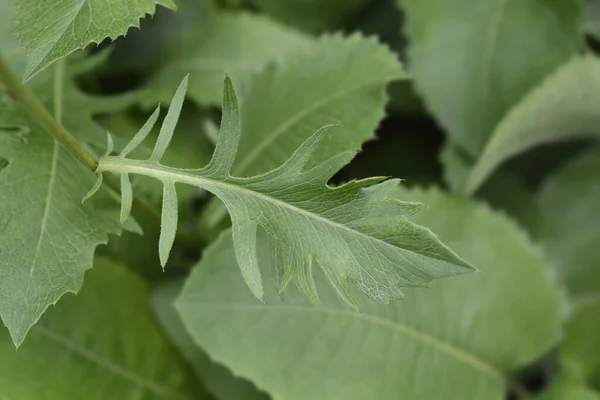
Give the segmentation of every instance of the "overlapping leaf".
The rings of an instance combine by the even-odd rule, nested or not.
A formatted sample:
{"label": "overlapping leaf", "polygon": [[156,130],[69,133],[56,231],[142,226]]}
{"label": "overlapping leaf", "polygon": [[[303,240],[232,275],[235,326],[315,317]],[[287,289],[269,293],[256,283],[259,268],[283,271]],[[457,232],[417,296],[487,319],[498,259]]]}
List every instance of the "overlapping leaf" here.
{"label": "overlapping leaf", "polygon": [[264,12],[282,21],[305,30],[314,32],[331,31],[343,28],[345,22],[353,17],[363,9],[371,0],[329,0],[325,2],[320,0],[293,0],[284,2],[277,0],[251,0],[251,2]]}
{"label": "overlapping leaf", "polygon": [[516,104],[494,130],[482,153],[470,174],[467,185],[467,192],[474,192],[499,164],[509,158],[536,146],[563,141],[591,137],[600,139],[600,60],[593,56],[576,57],[563,66]]}
{"label": "overlapping leaf", "polygon": [[312,40],[300,33],[279,24],[263,16],[243,13],[217,13],[210,16],[207,22],[201,24],[199,29],[179,35],[175,39],[168,41],[163,52],[162,65],[157,74],[153,76],[147,90],[149,98],[144,101],[169,103],[172,89],[178,84],[181,76],[191,73],[188,95],[200,105],[210,106],[219,105],[222,99],[222,77],[226,72],[237,82],[246,81],[252,75],[261,70],[270,62],[283,58],[288,52],[308,45]]}
{"label": "overlapping leaf", "polygon": [[461,0],[450,2],[443,0],[424,1],[418,0],[405,0],[400,2],[407,13],[407,30],[411,43],[409,54],[412,75],[429,108],[446,128],[450,136],[470,157],[477,157],[497,124],[508,110],[547,75],[577,52],[581,45],[580,24],[582,9],[580,2],[546,2],[510,0],[496,0],[485,2],[474,0]]}
{"label": "overlapping leaf", "polygon": [[600,314],[600,293],[593,296],[587,296],[576,301],[573,311],[568,320],[566,321],[564,339],[559,349],[559,358],[562,363],[570,366],[581,378],[582,382],[600,391],[600,320],[598,317]]}
{"label": "overlapping leaf", "polygon": [[0,331],[0,399],[37,400],[56,400],[75,399],[104,400],[108,399],[197,400],[209,399],[170,344],[161,334],[152,318],[147,302],[149,291],[148,285],[125,267],[107,260],[100,259],[95,262],[95,269],[86,275],[86,284],[78,296],[70,296],[51,309],[33,329],[24,344],[16,352],[7,333]]}
{"label": "overlapping leaf", "polygon": [[[314,132],[326,124],[338,124],[337,128],[331,132],[311,157],[307,166],[313,166],[347,150],[360,150],[363,143],[373,138],[375,129],[384,115],[384,108],[387,101],[386,86],[392,80],[406,78],[402,67],[394,54],[374,39],[355,34],[349,37],[337,35],[323,37],[313,45],[288,54],[283,62],[275,64],[239,83],[241,113],[243,133],[233,171],[238,176],[249,176],[264,173],[280,166]],[[202,222],[209,227],[217,225],[227,213],[218,202],[213,202],[203,211]]]}
{"label": "overlapping leaf", "polygon": [[269,400],[269,395],[259,391],[250,381],[234,376],[229,369],[212,361],[206,353],[196,345],[184,326],[173,305],[174,301],[181,291],[182,281],[172,281],[161,286],[152,294],[151,304],[159,321],[170,338],[193,367],[196,374],[203,383],[208,391],[219,400]]}
{"label": "overlapping leaf", "polygon": [[[96,246],[107,241],[109,233],[120,232],[115,210],[105,210],[103,201],[81,206],[81,199],[94,177],[53,140],[49,134],[14,104],[5,93],[1,93],[0,126],[0,156],[3,166],[0,170],[0,308],[0,316],[17,344],[21,343],[30,327],[37,321],[49,305],[54,304],[67,292],[77,292],[82,284],[84,271],[92,267],[92,257]],[[53,74],[46,71],[30,81],[30,88],[50,110],[54,109],[53,98],[61,100],[63,111],[63,123],[81,142],[96,143],[102,141],[105,134],[92,119],[92,114],[117,109],[131,102],[132,96],[98,98],[84,94],[75,85],[74,76],[95,66],[102,59],[101,55],[88,59],[80,58],[74,62],[67,62],[64,80],[55,86]],[[18,50],[9,52],[14,65],[21,65]],[[61,92],[54,97],[53,87]],[[8,7],[5,12],[9,14],[12,8]]]}
{"label": "overlapping leaf", "polygon": [[[267,287],[264,304],[258,304],[239,281],[231,234],[226,233],[206,251],[203,259],[194,269],[175,305],[194,340],[215,360],[227,366],[239,375],[251,379],[276,400],[319,399],[496,400],[505,400],[511,373],[549,350],[559,338],[560,312],[560,292],[554,285],[538,252],[513,222],[483,206],[445,195],[436,190],[427,192],[399,190],[394,196],[427,203],[428,208],[412,217],[418,222],[433,227],[445,240],[479,266],[482,273],[446,279],[436,283],[431,290],[406,289],[407,299],[385,306],[365,300],[359,312],[349,309],[326,282],[325,274],[315,273],[315,280],[321,296],[321,307],[311,307],[298,290],[290,289],[281,300],[276,290]],[[259,259],[265,272],[269,270],[270,252],[265,242],[259,240]]]}
{"label": "overlapping leaf", "polygon": [[550,261],[560,280],[574,297],[600,294],[600,250],[598,246],[600,242],[600,224],[592,223],[598,219],[598,207],[600,203],[600,147],[595,147],[567,164],[544,183],[537,200],[540,211],[540,217],[533,228],[537,236],[545,245]]}
{"label": "overlapping leaf", "polygon": [[92,42],[99,43],[106,38],[115,39],[119,36],[124,35],[131,26],[139,26],[139,19],[154,11],[157,4],[173,8],[176,6],[172,0],[18,0],[16,19],[16,29],[22,47],[27,50],[27,65],[25,69],[25,78],[28,79],[55,61],[85,47]]}
{"label": "overlapping leaf", "polygon": [[[152,121],[145,125],[119,156],[104,156],[99,161],[98,172],[115,172],[121,174],[122,192],[129,193],[129,174],[140,174],[155,178],[163,183],[163,209],[159,253],[162,264],[166,263],[173,241],[177,224],[177,202],[175,184],[182,183],[199,187],[216,195],[225,205],[232,219],[236,256],[246,282],[256,297],[262,298],[263,288],[256,252],[257,231],[259,227],[267,232],[274,259],[280,260],[281,269],[276,271],[276,283],[281,291],[293,279],[311,301],[318,302],[318,295],[312,278],[313,260],[317,260],[340,295],[350,304],[356,305],[350,293],[350,283],[370,297],[382,302],[402,296],[400,288],[426,285],[433,279],[470,272],[472,268],[438,240],[429,230],[412,223],[407,218],[422,208],[419,204],[402,202],[386,197],[398,181],[373,178],[351,182],[333,189],[326,185],[331,176],[354,157],[354,152],[345,152],[312,168],[305,168],[313,152],[321,143],[330,127],[322,128],[306,141],[282,166],[262,175],[246,178],[230,176],[241,135],[239,109],[231,81],[225,80],[223,120],[212,159],[205,168],[194,170],[178,169],[161,165],[160,161],[172,136],[183,101],[187,84],[187,77],[175,94],[152,154],[148,160],[127,159],[127,155],[142,142],[152,126]],[[122,199],[122,220],[131,208],[130,196]]]}

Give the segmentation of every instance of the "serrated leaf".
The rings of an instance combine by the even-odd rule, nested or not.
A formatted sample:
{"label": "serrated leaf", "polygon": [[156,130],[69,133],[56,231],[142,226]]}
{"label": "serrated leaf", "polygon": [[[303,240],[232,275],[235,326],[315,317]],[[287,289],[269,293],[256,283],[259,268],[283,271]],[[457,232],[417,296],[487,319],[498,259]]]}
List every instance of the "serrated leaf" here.
{"label": "serrated leaf", "polygon": [[196,345],[184,327],[178,314],[173,306],[174,301],[181,291],[182,281],[172,281],[158,287],[151,296],[151,303],[154,313],[169,337],[193,367],[196,374],[211,394],[218,400],[266,400],[270,397],[259,390],[249,381],[235,376],[225,367],[212,361],[204,351]]}
{"label": "serrated leaf", "polygon": [[[331,127],[322,128],[300,146],[282,166],[264,174],[248,178],[231,177],[241,133],[239,109],[232,82],[225,78],[223,118],[213,157],[207,166],[201,169],[179,169],[160,165],[160,157],[151,157],[147,160],[136,160],[118,156],[107,156],[100,158],[97,171],[146,175],[162,182],[168,195],[163,198],[163,216],[159,250],[163,267],[172,242],[176,216],[175,183],[182,183],[198,187],[214,194],[224,203],[232,219],[233,233],[238,263],[247,284],[257,298],[262,297],[263,287],[256,256],[256,235],[259,227],[267,232],[270,241],[282,244],[285,251],[301,262],[304,269],[312,259],[317,260],[340,295],[350,304],[355,304],[349,292],[351,283],[372,298],[384,303],[402,296],[401,287],[425,286],[433,279],[470,272],[473,268],[440,242],[434,234],[425,228],[411,223],[407,218],[421,206],[387,198],[387,194],[398,181],[372,178],[351,182],[333,189],[326,184],[332,175],[353,158],[354,152],[343,153],[312,168],[306,167]],[[167,145],[178,114],[178,102],[172,102],[169,112],[174,118],[166,118],[156,145],[161,149]],[[175,96],[182,97],[187,83],[184,79]],[[296,277],[305,272],[298,269],[292,274]]]}
{"label": "serrated leaf", "polygon": [[162,65],[148,85],[146,102],[170,102],[172,88],[178,84],[182,76],[190,72],[191,76],[188,96],[202,106],[220,106],[222,97],[222,77],[226,73],[239,82],[261,70],[269,63],[282,58],[289,52],[295,49],[308,46],[312,42],[310,38],[260,15],[244,13],[215,13],[195,31],[181,35],[171,41],[167,41],[161,60]]}
{"label": "serrated leaf", "polygon": [[594,223],[598,218],[598,206],[600,202],[600,147],[595,147],[565,165],[553,175],[549,177],[540,190],[537,201],[540,216],[533,228],[539,240],[544,243],[550,263],[555,270],[559,279],[567,288],[571,295],[575,297],[600,294],[600,250],[598,246],[600,242],[600,224]]}
{"label": "serrated leaf", "polygon": [[174,0],[19,0],[15,19],[17,32],[21,45],[27,52],[27,63],[24,74],[26,80],[38,73],[53,62],[70,54],[77,50],[85,48],[89,43],[99,43],[106,38],[116,39],[118,36],[125,35],[129,28],[139,26],[139,20],[147,14],[153,13],[158,4],[175,9]]}
{"label": "serrated leaf", "polygon": [[445,0],[403,0],[399,2],[407,14],[407,31],[411,45],[409,49],[409,59],[412,75],[429,108],[447,130],[452,139],[472,157],[478,156],[495,126],[510,108],[547,75],[577,52],[582,45],[580,30],[582,7],[580,1],[540,1],[496,0],[484,2],[477,0],[461,0],[449,2]]}
{"label": "serrated leaf", "polygon": [[82,197],[93,182],[93,176],[60,146],[41,128],[15,108],[11,101],[4,97],[0,117],[0,125],[18,127],[21,133],[0,130],[0,156],[9,163],[0,172],[0,248],[0,315],[4,324],[8,328],[15,343],[20,344],[31,326],[36,323],[48,306],[57,302],[60,297],[67,292],[77,292],[82,284],[84,271],[90,267],[96,245],[107,242],[107,234],[120,232],[120,228],[113,212],[107,213],[89,203],[81,204]]}
{"label": "serrated leaf", "polygon": [[87,399],[91,400],[120,399],[207,399],[185,365],[173,350],[169,342],[162,337],[151,315],[147,302],[149,286],[125,267],[107,260],[100,259],[95,262],[95,269],[87,274],[85,286],[77,296],[70,296],[51,309],[33,329],[19,350],[15,351],[6,332],[0,332],[0,397],[4,399],[39,400]]}
{"label": "serrated leaf", "polygon": [[[319,308],[311,306],[298,291],[288,288],[282,301],[274,287],[266,286],[264,304],[258,304],[239,281],[231,235],[226,234],[208,248],[202,261],[195,267],[175,305],[194,340],[215,360],[229,367],[234,373],[252,380],[276,399],[323,399],[492,400],[505,400],[511,373],[549,350],[559,338],[559,291],[553,284],[539,253],[513,222],[483,206],[443,194],[436,190],[428,191],[394,191],[394,196],[427,203],[428,208],[412,217],[415,221],[433,227],[447,241],[481,268],[482,273],[442,280],[429,290],[406,289],[407,298],[386,307],[372,302],[361,302],[362,313],[349,309],[326,282],[326,277],[317,270],[315,276],[322,304]],[[259,239],[258,259],[264,273],[269,272],[270,250],[265,241]]]}
{"label": "serrated leaf", "polygon": [[567,63],[532,90],[518,103],[510,111],[495,129],[469,176],[466,190],[470,193],[474,192],[501,163],[514,156],[534,147],[546,144],[589,137],[600,139],[600,62],[595,56],[585,56],[575,58]]}
{"label": "serrated leaf", "polygon": [[[0,116],[0,158],[8,162],[0,172],[0,263],[0,316],[17,346],[21,343],[30,327],[37,321],[48,306],[54,304],[67,292],[77,292],[83,283],[83,272],[91,267],[95,246],[108,240],[108,234],[121,232],[115,209],[105,209],[106,201],[81,203],[87,190],[91,187],[95,177],[54,141],[51,136],[13,103],[6,94],[2,92]],[[81,142],[104,143],[105,133],[92,119],[93,113],[113,110],[131,102],[131,96],[98,98],[84,94],[78,90],[73,81],[74,75],[96,65],[98,58],[76,60],[67,64],[63,90],[63,108],[68,111],[63,115],[63,123]],[[52,74],[42,73],[30,82],[31,89],[49,109],[53,109]],[[108,196],[103,188],[101,196]]]}
{"label": "serrated leaf", "polygon": [[[323,37],[313,46],[288,54],[284,62],[274,65],[240,83],[240,106],[244,134],[241,140],[233,172],[239,176],[250,176],[267,172],[281,165],[315,131],[325,125],[334,124],[339,125],[312,154],[307,166],[311,167],[345,151],[358,151],[364,142],[373,138],[375,129],[384,115],[384,109],[387,99],[385,91],[386,85],[392,80],[406,78],[402,68],[395,55],[374,39],[367,39],[356,34],[347,38],[337,35]],[[212,202],[203,213],[203,219],[209,227],[216,226],[227,213],[217,202]],[[267,112],[264,105],[268,104]]]}

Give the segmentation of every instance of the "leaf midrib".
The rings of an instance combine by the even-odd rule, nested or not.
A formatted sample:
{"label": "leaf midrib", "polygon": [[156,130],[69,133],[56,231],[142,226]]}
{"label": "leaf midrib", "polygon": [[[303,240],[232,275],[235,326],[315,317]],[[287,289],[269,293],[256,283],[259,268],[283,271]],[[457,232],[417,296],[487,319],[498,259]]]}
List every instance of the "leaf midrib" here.
{"label": "leaf midrib", "polygon": [[154,381],[148,379],[128,369],[85,348],[65,337],[45,327],[38,325],[31,333],[37,334],[61,347],[62,347],[88,361],[100,366],[111,373],[124,379],[132,382],[144,388],[167,398],[175,398],[183,400],[188,400],[188,398],[180,393],[176,392],[173,388],[166,387]]}
{"label": "leaf midrib", "polygon": [[60,144],[54,139],[52,158],[49,176],[48,188],[46,193],[44,210],[40,226],[40,232],[34,255],[30,269],[30,276],[33,276],[36,264],[46,230],[47,223],[52,202],[52,195],[55,182],[57,165],[60,151]]}
{"label": "leaf midrib", "polygon": [[[363,312],[358,312],[350,310],[335,309],[322,307],[310,307],[294,305],[252,305],[236,303],[229,304],[207,303],[201,303],[200,307],[219,309],[224,309],[256,311],[295,312],[326,314],[348,318],[354,318],[375,324],[411,336],[421,342],[429,345],[451,356],[455,359],[495,379],[500,381],[504,384],[509,383],[504,374],[495,366],[462,348],[431,334],[399,322]],[[198,304],[187,303],[197,308]],[[179,302],[178,306],[186,304],[186,302]]]}
{"label": "leaf midrib", "polygon": [[[305,216],[349,232],[355,235],[361,236],[371,241],[377,241],[388,247],[398,250],[409,252],[413,254],[418,254],[411,251],[391,244],[376,237],[370,236],[339,223],[264,194],[247,189],[243,187],[228,183],[189,173],[184,170],[177,169],[154,164],[150,165],[144,161],[125,159],[116,156],[111,157],[101,157],[99,164],[98,171],[105,171],[116,172],[122,174],[134,173],[149,176],[164,181],[169,181],[185,183],[205,189],[210,186],[219,187],[236,192],[243,192],[248,195],[276,205],[276,206],[289,209]],[[413,274],[413,273],[400,266],[406,273]],[[234,178],[240,180],[249,179],[247,178]],[[111,163],[112,159],[117,162]]]}

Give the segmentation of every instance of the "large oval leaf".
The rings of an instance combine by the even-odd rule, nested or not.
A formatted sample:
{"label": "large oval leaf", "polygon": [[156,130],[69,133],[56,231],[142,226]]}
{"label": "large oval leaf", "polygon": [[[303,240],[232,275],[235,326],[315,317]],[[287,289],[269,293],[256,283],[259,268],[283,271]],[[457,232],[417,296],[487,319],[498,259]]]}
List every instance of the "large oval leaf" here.
{"label": "large oval leaf", "polygon": [[[444,195],[438,192],[403,191],[400,197],[427,203],[429,207],[414,219],[433,227],[450,243],[480,267],[482,273],[452,278],[436,283],[432,290],[407,290],[408,298],[387,307],[369,302],[362,304],[363,313],[350,310],[340,301],[321,275],[316,277],[322,302],[322,307],[310,307],[299,293],[290,290],[281,301],[274,289],[266,289],[265,304],[258,304],[240,283],[230,234],[225,235],[209,249],[190,277],[176,306],[195,341],[213,358],[231,368],[235,373],[251,379],[277,399],[322,399],[493,400],[503,400],[509,385],[507,375],[547,351],[558,338],[559,316],[559,292],[552,284],[539,254],[514,223],[486,208]],[[259,258],[264,269],[269,269],[268,247],[261,246]]]}

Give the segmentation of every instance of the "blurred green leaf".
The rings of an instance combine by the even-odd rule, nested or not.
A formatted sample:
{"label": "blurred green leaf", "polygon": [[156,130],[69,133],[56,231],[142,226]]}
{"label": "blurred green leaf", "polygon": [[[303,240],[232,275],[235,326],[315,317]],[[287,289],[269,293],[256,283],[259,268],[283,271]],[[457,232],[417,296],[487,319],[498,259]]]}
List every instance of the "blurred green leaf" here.
{"label": "blurred green leaf", "polygon": [[597,390],[600,390],[600,291],[594,296],[589,296],[577,301],[572,314],[566,322],[565,327],[564,339],[559,349],[559,356],[562,362],[574,366],[588,384]]}
{"label": "blurred green leaf", "polygon": [[573,296],[593,295],[600,293],[600,226],[597,222],[600,202],[600,147],[596,147],[566,165],[546,181],[539,193],[538,201],[541,217],[534,228],[538,239],[544,243],[551,264],[555,269],[560,280],[568,289]]}
{"label": "blurred green leaf", "polygon": [[139,20],[147,14],[154,12],[157,4],[172,8],[176,7],[173,0],[58,0],[50,1],[28,0],[19,0],[15,19],[16,29],[22,47],[27,50],[27,64],[25,70],[25,79],[29,79],[55,61],[85,47],[91,43],[99,43],[106,38],[116,39],[119,35],[124,35],[131,26],[139,26]]}
{"label": "blurred green leaf", "polygon": [[507,159],[534,147],[545,144],[588,137],[600,138],[600,60],[592,56],[584,56],[573,59],[549,77],[540,85],[528,93],[523,100],[512,109],[496,128],[469,176],[466,190],[472,194],[497,166]]}
{"label": "blurred green leaf", "polygon": [[269,63],[284,58],[287,53],[295,49],[305,47],[312,41],[308,37],[260,15],[243,13],[215,13],[196,30],[177,36],[175,40],[168,41],[161,62],[162,66],[149,82],[145,103],[170,102],[173,90],[185,75],[191,73],[188,95],[200,105],[221,106],[223,76],[227,73],[237,82],[241,82],[262,69]]}
{"label": "blurred green leaf", "polygon": [[[207,250],[203,259],[194,269],[175,305],[194,340],[214,359],[232,369],[234,373],[251,379],[261,388],[271,393],[274,399],[392,399],[463,400],[472,399],[503,400],[509,385],[507,375],[541,355],[557,342],[559,334],[559,291],[553,286],[539,253],[512,222],[486,208],[433,190],[428,192],[399,190],[398,197],[426,203],[429,208],[414,217],[415,222],[429,225],[480,268],[482,273],[436,282],[431,290],[406,290],[408,298],[387,307],[366,301],[361,304],[362,312],[351,311],[338,298],[321,273],[314,272],[322,304],[319,308],[308,305],[302,295],[290,288],[280,300],[275,289],[266,287],[265,304],[258,304],[241,282],[237,268],[230,233],[223,236]],[[259,238],[259,260],[264,272],[269,270],[269,250]]]}
{"label": "blurred green leaf", "polygon": [[582,9],[580,1],[538,1],[504,0],[481,1],[477,0],[458,0],[450,2],[445,0],[401,0],[401,4],[407,13],[407,32],[410,40],[409,55],[410,70],[416,81],[417,88],[423,96],[428,107],[446,129],[452,139],[471,157],[477,157],[485,145],[493,130],[510,108],[547,75],[577,52],[582,46],[580,27]]}
{"label": "blurred green leaf", "polygon": [[193,367],[196,374],[206,387],[217,400],[266,400],[270,397],[262,392],[258,391],[252,383],[244,379],[235,377],[228,369],[220,364],[214,363],[204,351],[196,345],[181,321],[172,303],[181,291],[183,281],[173,281],[164,284],[154,291],[151,300],[152,307],[163,328],[173,342],[179,349],[181,353]]}
{"label": "blurred green leaf", "polygon": [[44,400],[87,399],[91,400],[122,399],[207,399],[190,372],[161,335],[152,318],[147,302],[149,290],[146,284],[121,265],[107,260],[100,259],[95,262],[95,269],[86,275],[86,283],[77,297],[70,296],[48,311],[39,324],[34,327],[24,344],[16,352],[7,333],[0,331],[0,395],[3,399]]}
{"label": "blurred green leaf", "polygon": [[350,19],[356,14],[360,12],[363,7],[375,0],[289,0],[285,1],[277,0],[250,0],[251,3],[267,14],[288,24],[310,32],[318,32],[339,30]]}
{"label": "blurred green leaf", "polygon": [[564,363],[558,375],[547,389],[540,395],[529,397],[528,400],[600,400],[600,394],[587,387],[577,374],[570,370],[570,366]]}

